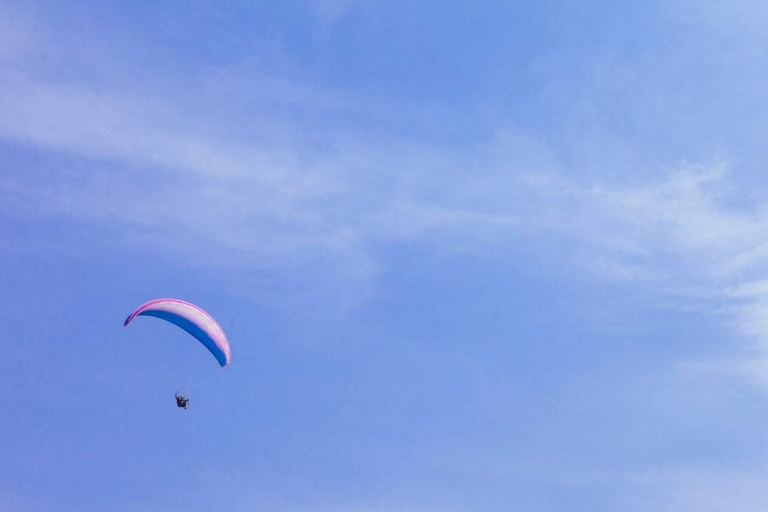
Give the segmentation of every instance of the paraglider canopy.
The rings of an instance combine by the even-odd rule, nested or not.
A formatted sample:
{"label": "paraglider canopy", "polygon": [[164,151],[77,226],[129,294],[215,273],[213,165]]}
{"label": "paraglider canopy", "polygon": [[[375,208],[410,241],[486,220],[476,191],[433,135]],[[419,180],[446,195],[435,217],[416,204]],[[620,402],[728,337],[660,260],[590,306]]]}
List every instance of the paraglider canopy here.
{"label": "paraglider canopy", "polygon": [[228,340],[223,330],[215,320],[202,309],[195,305],[179,299],[163,298],[149,301],[138,307],[125,321],[124,326],[128,326],[136,316],[151,316],[165,320],[185,330],[203,344],[214,356],[222,367],[226,367],[231,362],[231,351]]}

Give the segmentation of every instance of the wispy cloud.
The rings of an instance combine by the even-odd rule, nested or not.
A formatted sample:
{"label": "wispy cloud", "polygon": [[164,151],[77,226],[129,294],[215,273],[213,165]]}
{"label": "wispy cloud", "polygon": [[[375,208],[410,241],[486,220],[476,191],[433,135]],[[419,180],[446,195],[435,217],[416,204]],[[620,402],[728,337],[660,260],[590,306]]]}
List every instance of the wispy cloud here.
{"label": "wispy cloud", "polygon": [[[370,109],[372,103],[273,77],[260,71],[209,70],[217,79],[175,94],[139,68],[126,73],[126,63],[101,63],[134,79],[122,84],[40,76],[31,65],[17,60],[0,74],[0,137],[6,142],[71,157],[55,169],[27,159],[6,170],[0,188],[0,207],[8,215],[49,215],[80,220],[114,222],[126,229],[126,236],[183,254],[203,240],[218,247],[214,263],[265,265],[329,255],[353,279],[373,279],[377,265],[376,245],[423,239],[437,250],[504,252],[535,236],[537,249],[599,279],[652,286],[660,300],[729,316],[740,334],[754,340],[759,352],[768,356],[767,292],[761,280],[768,263],[768,204],[735,202],[729,158],[679,165],[649,173],[655,179],[605,179],[569,177],[568,165],[555,146],[507,127],[480,143],[449,147],[425,140],[390,137],[375,140],[357,135],[354,125],[338,126],[317,138],[319,124],[287,126],[265,101],[250,101],[265,92],[283,91],[278,102],[323,115],[361,116],[385,124],[409,119],[393,105]],[[314,2],[317,15],[332,22],[353,7],[350,1]],[[34,48],[34,31],[21,24],[5,47],[16,53]],[[600,166],[610,162],[610,154],[601,157]],[[200,252],[191,252],[199,265]]]}
{"label": "wispy cloud", "polygon": [[736,342],[731,346],[735,359],[705,364],[710,370],[725,371],[745,375],[763,385],[768,383],[762,375],[768,353],[768,291],[763,276],[768,267],[765,251],[768,229],[768,205],[759,202],[745,203],[730,182],[729,163],[723,159],[709,164],[685,165],[667,172],[666,177],[655,182],[619,186],[566,184],[564,180],[552,179],[538,182],[542,197],[559,198],[542,208],[549,220],[546,227],[559,232],[584,251],[579,261],[598,278],[623,280],[650,285],[660,303],[673,307],[727,318],[738,335],[736,339],[750,341],[745,346]]}
{"label": "wispy cloud", "polygon": [[356,0],[311,0],[310,5],[313,11],[320,22],[321,23],[326,26],[330,25],[343,16],[354,4]]}
{"label": "wispy cloud", "polygon": [[[627,476],[626,481],[637,488],[640,492],[630,499],[622,499],[620,504],[623,510],[639,511],[643,510],[672,511],[683,510],[710,511],[737,510],[746,512],[763,510],[768,496],[768,491],[762,483],[766,476],[765,468],[753,468],[742,470],[699,467],[682,467],[643,472]],[[633,492],[626,495],[633,496]]]}

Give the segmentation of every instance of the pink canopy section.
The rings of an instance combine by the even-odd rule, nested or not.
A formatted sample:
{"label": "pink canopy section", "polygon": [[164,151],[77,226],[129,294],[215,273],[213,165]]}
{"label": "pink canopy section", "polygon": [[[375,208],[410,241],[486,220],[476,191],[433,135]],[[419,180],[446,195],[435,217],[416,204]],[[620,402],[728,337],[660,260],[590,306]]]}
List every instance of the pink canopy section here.
{"label": "pink canopy section", "polygon": [[191,303],[179,299],[167,298],[161,298],[146,302],[129,315],[123,326],[128,326],[136,316],[151,316],[165,320],[185,330],[203,344],[214,356],[222,367],[226,367],[231,361],[231,351],[229,342],[223,330],[215,320],[203,309]]}

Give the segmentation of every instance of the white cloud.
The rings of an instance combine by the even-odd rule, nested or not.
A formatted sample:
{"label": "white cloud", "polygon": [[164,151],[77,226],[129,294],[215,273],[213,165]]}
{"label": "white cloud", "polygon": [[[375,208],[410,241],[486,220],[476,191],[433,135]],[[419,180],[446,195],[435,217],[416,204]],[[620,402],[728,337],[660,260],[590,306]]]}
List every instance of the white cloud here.
{"label": "white cloud", "polygon": [[[359,137],[354,127],[287,126],[261,98],[281,90],[275,101],[327,116],[336,113],[396,124],[422,115],[409,106],[374,105],[333,91],[320,91],[258,72],[214,70],[205,84],[175,91],[140,70],[126,70],[123,62],[103,64],[132,79],[124,83],[42,78],[27,63],[16,61],[0,74],[0,136],[7,142],[72,157],[65,166],[53,169],[29,163],[5,172],[0,187],[0,208],[10,215],[55,215],[81,220],[114,222],[125,228],[127,238],[193,255],[194,264],[249,264],[257,267],[322,257],[337,263],[340,281],[370,280],[377,269],[375,245],[424,240],[437,250],[510,253],[521,246],[602,280],[650,284],[659,299],[683,308],[730,314],[736,330],[768,358],[767,288],[760,279],[768,264],[768,204],[745,204],[731,184],[728,158],[645,173],[656,178],[573,178],[556,147],[508,129],[479,144],[449,147],[422,141]],[[353,7],[352,1],[313,2],[318,15],[332,22]],[[199,251],[188,251],[202,240],[217,248],[211,261],[201,263]],[[25,28],[15,49],[31,46],[35,35]],[[308,147],[304,142],[322,131],[323,135]],[[608,151],[597,162],[611,162]]]}
{"label": "white cloud", "polygon": [[732,510],[742,512],[763,511],[768,500],[768,490],[764,484],[765,479],[768,474],[765,469],[757,468],[742,471],[703,467],[693,468],[668,468],[628,475],[625,480],[642,491],[636,497],[629,499],[625,498],[620,501],[621,510],[638,511],[652,510],[662,512],[688,510],[700,512]]}
{"label": "white cloud", "polygon": [[748,40],[750,44],[756,44],[763,49],[767,42],[763,28],[768,20],[768,8],[764,2],[752,0],[745,1],[730,5],[721,2],[710,0],[683,0],[676,2],[671,2],[665,7],[677,18],[694,24],[702,24],[712,30],[714,34],[729,38]]}
{"label": "white cloud", "polygon": [[354,4],[356,0],[311,0],[310,3],[312,9],[315,15],[322,24],[327,26],[340,19]]}

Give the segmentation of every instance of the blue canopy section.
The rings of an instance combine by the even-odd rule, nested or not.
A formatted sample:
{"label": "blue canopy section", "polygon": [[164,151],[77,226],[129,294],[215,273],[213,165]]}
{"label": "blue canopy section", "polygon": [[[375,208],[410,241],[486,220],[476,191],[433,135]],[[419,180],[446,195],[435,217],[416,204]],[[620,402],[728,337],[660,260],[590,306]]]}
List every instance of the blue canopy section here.
{"label": "blue canopy section", "polygon": [[193,336],[198,340],[211,352],[222,367],[227,365],[227,357],[223,350],[219,347],[211,336],[196,324],[183,316],[171,312],[159,310],[145,310],[140,312],[137,316],[151,316],[165,320],[181,328]]}

